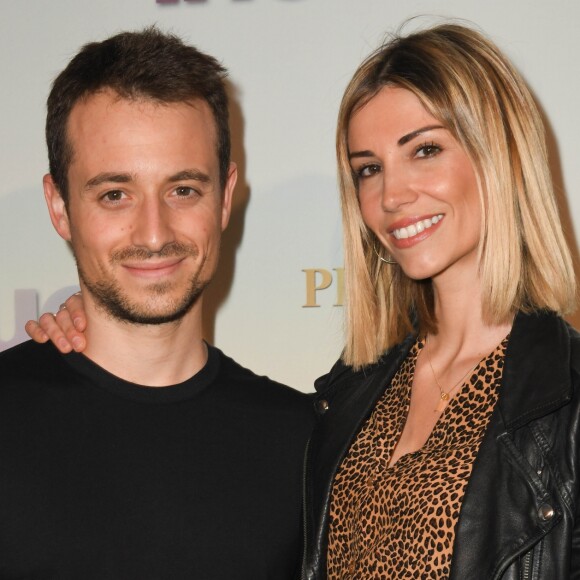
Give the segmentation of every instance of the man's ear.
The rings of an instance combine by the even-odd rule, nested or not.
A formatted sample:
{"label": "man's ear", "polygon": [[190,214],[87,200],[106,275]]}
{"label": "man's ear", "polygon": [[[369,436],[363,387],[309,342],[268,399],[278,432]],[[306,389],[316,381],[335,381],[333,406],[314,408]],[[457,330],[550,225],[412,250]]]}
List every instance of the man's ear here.
{"label": "man's ear", "polygon": [[237,179],[237,167],[235,163],[231,162],[229,166],[227,179],[223,194],[222,203],[222,211],[221,222],[222,230],[225,230],[229,221],[231,210],[233,193]]}
{"label": "man's ear", "polygon": [[43,185],[45,198],[50,216],[51,221],[58,234],[65,240],[70,242],[71,238],[70,226],[68,214],[65,203],[51,175],[48,174],[43,177]]}

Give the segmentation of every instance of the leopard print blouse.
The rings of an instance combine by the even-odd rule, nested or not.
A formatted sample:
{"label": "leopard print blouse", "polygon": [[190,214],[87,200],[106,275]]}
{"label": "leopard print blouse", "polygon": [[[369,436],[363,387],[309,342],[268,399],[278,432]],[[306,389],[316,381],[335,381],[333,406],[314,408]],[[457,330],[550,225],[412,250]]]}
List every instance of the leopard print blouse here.
{"label": "leopard print blouse", "polygon": [[424,342],[418,339],[351,446],[338,471],[332,490],[327,571],[329,580],[406,579],[440,579],[449,577],[455,529],[465,490],[477,452],[497,400],[507,342],[507,337],[490,355],[481,361],[442,413],[423,448],[403,456],[392,466],[387,466],[404,426],[409,407],[415,365]]}

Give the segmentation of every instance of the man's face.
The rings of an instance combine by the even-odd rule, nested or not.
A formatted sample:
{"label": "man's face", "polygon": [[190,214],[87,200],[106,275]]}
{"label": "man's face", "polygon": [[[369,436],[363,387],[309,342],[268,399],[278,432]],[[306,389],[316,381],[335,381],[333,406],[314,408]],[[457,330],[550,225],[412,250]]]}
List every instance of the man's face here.
{"label": "man's face", "polygon": [[187,103],[160,104],[144,99],[131,100],[122,98],[112,91],[102,91],[75,105],[68,121],[68,138],[74,152],[68,174],[69,202],[66,209],[50,177],[44,177],[45,192],[52,221],[60,235],[72,243],[83,291],[99,306],[118,319],[136,323],[157,324],[179,319],[188,312],[212,276],[217,262],[221,232],[227,224],[236,176],[235,165],[231,166],[225,190],[221,192],[214,119],[207,103],[197,100]]}

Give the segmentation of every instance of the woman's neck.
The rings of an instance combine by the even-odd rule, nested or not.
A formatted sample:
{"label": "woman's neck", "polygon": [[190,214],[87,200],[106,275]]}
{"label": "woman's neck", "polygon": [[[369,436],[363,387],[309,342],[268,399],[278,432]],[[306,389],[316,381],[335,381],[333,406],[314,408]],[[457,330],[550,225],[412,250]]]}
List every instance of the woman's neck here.
{"label": "woman's neck", "polygon": [[478,357],[479,353],[483,357],[494,349],[508,333],[511,327],[512,320],[496,323],[492,323],[485,320],[482,310],[482,297],[480,281],[476,276],[469,279],[439,280],[433,280],[435,314],[437,319],[437,333],[428,337],[434,353],[441,349],[448,355],[443,358],[448,359],[453,357],[466,358]]}

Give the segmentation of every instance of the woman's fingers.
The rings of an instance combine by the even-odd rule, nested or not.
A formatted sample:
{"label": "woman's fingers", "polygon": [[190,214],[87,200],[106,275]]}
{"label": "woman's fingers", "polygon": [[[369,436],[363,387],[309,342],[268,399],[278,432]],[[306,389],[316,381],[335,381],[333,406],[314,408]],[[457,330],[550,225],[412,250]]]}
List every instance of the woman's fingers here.
{"label": "woman's fingers", "polygon": [[38,322],[29,320],[25,326],[26,333],[36,342],[43,343],[49,340],[63,353],[67,353],[73,350],[80,352],[86,348],[86,340],[83,332],[86,327],[86,319],[81,294],[77,293],[68,298],[56,314],[46,313],[41,316]]}

